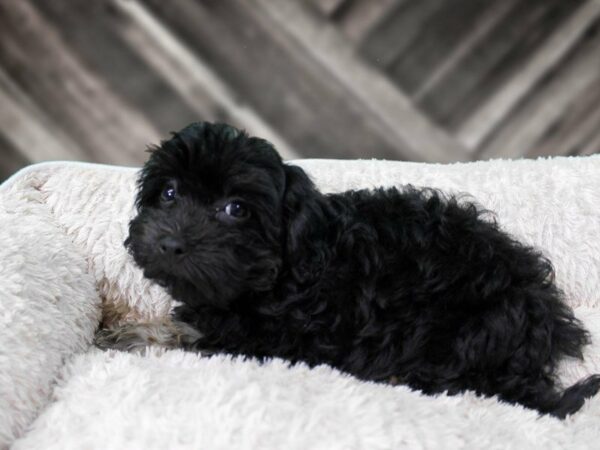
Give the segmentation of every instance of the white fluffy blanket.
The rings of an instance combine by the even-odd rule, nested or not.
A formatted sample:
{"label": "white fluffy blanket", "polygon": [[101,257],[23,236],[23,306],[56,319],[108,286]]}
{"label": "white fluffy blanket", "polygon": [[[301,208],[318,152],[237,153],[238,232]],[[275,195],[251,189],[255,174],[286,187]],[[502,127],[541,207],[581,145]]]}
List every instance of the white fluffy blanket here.
{"label": "white fluffy blanket", "polygon": [[[89,346],[104,310],[106,322],[149,319],[167,314],[171,307],[169,296],[141,276],[122,246],[132,212],[136,170],[74,163],[54,163],[28,167],[0,186],[0,448],[29,449],[150,449],[247,448],[276,449],[334,448],[401,449],[503,448],[600,449],[600,396],[587,402],[582,411],[564,421],[538,416],[535,412],[473,395],[427,397],[402,386],[395,387],[361,382],[324,366],[310,369],[277,360],[264,364],[221,356],[206,358],[179,351],[149,351],[145,356],[99,351]],[[561,368],[561,377],[566,384],[600,370],[600,156],[530,161],[498,161],[448,165],[371,161],[299,161],[324,191],[407,183],[472,194],[481,205],[495,212],[502,227],[528,243],[542,248],[555,264],[558,282],[567,294],[570,303],[594,335],[595,343],[586,349],[586,362],[566,361]]]}

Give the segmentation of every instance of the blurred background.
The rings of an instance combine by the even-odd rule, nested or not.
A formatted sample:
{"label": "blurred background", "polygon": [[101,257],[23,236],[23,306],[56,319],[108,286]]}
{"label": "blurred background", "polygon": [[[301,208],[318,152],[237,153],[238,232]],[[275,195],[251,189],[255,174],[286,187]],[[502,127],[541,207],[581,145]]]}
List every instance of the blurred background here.
{"label": "blurred background", "polygon": [[600,150],[600,0],[70,0],[0,0],[0,180],[27,164],[38,161],[68,159],[137,166],[147,158],[144,149],[194,120],[227,121],[273,141],[285,157],[374,158],[443,162],[509,157],[591,154]]}

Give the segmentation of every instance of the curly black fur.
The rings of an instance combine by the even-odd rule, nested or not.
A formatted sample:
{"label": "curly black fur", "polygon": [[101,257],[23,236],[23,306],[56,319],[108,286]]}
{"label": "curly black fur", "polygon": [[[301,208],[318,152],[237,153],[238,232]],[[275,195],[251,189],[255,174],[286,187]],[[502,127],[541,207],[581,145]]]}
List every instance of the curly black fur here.
{"label": "curly black fur", "polygon": [[312,365],[325,363],[366,380],[401,382],[426,393],[474,391],[561,417],[579,410],[585,398],[595,394],[600,386],[600,376],[593,376],[561,392],[557,388],[554,374],[558,361],[565,356],[578,357],[589,338],[554,283],[552,265],[540,253],[505,234],[492,219],[472,203],[431,189],[399,188],[353,191],[323,196],[300,168],[285,164],[269,143],[222,124],[197,123],[189,126],[155,149],[141,174],[137,199],[138,215],[131,223],[127,246],[146,276],[163,284],[182,305],[176,309],[175,318],[193,326],[204,335],[192,347],[260,357],[279,357]]}

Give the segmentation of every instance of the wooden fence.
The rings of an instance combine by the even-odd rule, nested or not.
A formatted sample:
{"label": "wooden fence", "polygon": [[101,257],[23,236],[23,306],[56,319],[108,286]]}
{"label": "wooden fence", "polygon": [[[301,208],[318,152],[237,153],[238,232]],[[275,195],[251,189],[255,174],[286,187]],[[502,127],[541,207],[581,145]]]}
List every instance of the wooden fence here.
{"label": "wooden fence", "polygon": [[381,158],[444,162],[496,157],[590,154],[600,150],[600,0],[52,0],[0,0],[0,179],[29,162],[56,159],[75,159],[136,166],[145,159],[144,147],[168,136],[168,132],[197,120],[227,121],[272,140],[286,157]]}

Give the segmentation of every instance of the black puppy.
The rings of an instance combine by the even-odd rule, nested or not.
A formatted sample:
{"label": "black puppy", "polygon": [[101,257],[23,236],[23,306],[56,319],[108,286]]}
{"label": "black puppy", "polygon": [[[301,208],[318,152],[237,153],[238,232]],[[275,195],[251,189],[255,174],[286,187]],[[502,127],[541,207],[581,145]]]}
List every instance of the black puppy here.
{"label": "black puppy", "polygon": [[[578,357],[590,338],[565,303],[553,280],[553,267],[539,252],[512,239],[474,205],[431,189],[418,190],[412,187],[354,191],[323,196],[300,168],[284,164],[270,143],[222,124],[194,123],[155,149],[140,175],[137,205],[139,214],[131,223],[127,247],[146,276],[166,287],[175,299],[184,304],[175,309],[174,321],[198,332],[184,347],[260,357],[279,357],[312,365],[325,363],[363,379],[404,384],[427,393],[474,391],[562,418],[578,410],[600,388],[600,376],[595,375],[563,391],[556,387],[555,372],[558,361],[565,356]],[[101,336],[102,345],[126,340],[117,329]]]}

